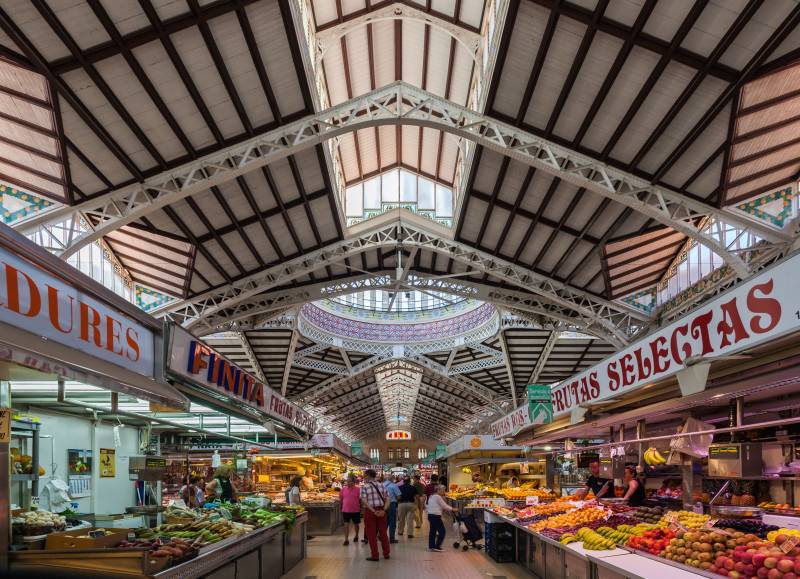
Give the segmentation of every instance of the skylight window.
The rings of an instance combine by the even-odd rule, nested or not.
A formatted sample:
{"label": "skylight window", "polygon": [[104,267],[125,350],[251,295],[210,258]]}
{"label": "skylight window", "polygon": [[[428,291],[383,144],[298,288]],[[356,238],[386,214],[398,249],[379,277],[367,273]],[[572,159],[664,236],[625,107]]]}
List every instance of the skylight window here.
{"label": "skylight window", "polygon": [[404,169],[393,169],[345,189],[345,208],[348,227],[392,210],[403,208],[450,228],[453,224],[453,189]]}
{"label": "skylight window", "polygon": [[[435,291],[429,291],[425,293],[415,290],[393,292],[381,290],[367,290],[334,298],[331,300],[337,303],[359,309],[387,312],[409,312],[434,310],[457,304],[465,300],[465,298]],[[391,310],[388,308],[391,303]]]}
{"label": "skylight window", "polygon": [[[694,241],[689,241],[657,287],[657,305],[661,306],[725,265],[724,260],[709,248]],[[760,240],[758,237],[731,226],[723,225],[724,229],[720,233],[714,224],[706,225],[706,231],[710,232],[730,250],[735,252],[742,249],[756,246]]]}

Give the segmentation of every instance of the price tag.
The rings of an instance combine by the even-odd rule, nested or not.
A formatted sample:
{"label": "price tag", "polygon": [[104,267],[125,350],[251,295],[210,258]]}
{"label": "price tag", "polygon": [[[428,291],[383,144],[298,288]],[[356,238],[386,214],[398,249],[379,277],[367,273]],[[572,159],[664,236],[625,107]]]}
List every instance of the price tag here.
{"label": "price tag", "polygon": [[705,528],[709,529],[715,526],[719,520],[713,518],[708,520],[705,524]]}
{"label": "price tag", "polygon": [[526,504],[527,506],[538,505],[539,503],[539,497],[537,496],[527,496],[526,499]]}
{"label": "price tag", "polygon": [[30,505],[31,503],[31,507],[38,507],[40,503],[40,497],[38,496],[33,496],[32,495]]}
{"label": "price tag", "polygon": [[791,535],[780,545],[780,549],[787,554],[795,548],[800,541],[800,538],[792,535]]}
{"label": "price tag", "polygon": [[96,530],[92,531],[88,532],[89,537],[94,539],[102,537],[106,536],[105,535],[105,531],[101,530]]}
{"label": "price tag", "polygon": [[171,537],[164,536],[160,536],[159,539],[162,544],[167,544],[171,543],[172,540]]}
{"label": "price tag", "polygon": [[0,409],[0,444],[9,444],[10,442],[11,429],[12,413],[11,409],[6,408],[4,409]]}

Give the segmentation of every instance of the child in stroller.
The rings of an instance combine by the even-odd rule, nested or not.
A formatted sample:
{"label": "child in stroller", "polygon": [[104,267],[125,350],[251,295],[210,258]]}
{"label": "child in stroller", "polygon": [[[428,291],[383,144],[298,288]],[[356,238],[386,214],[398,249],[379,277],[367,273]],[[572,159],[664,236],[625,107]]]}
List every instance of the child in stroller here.
{"label": "child in stroller", "polygon": [[464,544],[462,546],[460,541],[454,542],[453,547],[457,549],[461,547],[463,551],[467,551],[470,547],[476,549],[484,548],[478,543],[483,537],[482,533],[474,517],[472,514],[454,513],[454,517],[455,521],[453,526],[456,536],[461,536]]}

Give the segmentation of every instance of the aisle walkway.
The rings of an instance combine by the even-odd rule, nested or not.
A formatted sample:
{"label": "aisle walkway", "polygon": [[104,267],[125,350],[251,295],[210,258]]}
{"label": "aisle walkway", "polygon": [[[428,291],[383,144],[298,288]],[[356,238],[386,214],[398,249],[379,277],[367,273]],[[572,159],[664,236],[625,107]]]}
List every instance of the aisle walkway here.
{"label": "aisle walkway", "polygon": [[425,579],[429,578],[444,579],[530,579],[531,575],[515,564],[496,564],[481,550],[472,550],[465,552],[453,548],[453,534],[448,530],[444,552],[428,552],[427,547],[427,522],[425,527],[412,539],[398,537],[399,543],[391,545],[391,560],[374,562],[364,560],[369,556],[369,546],[361,543],[344,546],[342,535],[316,537],[308,543],[308,557],[283,578],[286,579],[354,579],[358,578],[391,579]]}

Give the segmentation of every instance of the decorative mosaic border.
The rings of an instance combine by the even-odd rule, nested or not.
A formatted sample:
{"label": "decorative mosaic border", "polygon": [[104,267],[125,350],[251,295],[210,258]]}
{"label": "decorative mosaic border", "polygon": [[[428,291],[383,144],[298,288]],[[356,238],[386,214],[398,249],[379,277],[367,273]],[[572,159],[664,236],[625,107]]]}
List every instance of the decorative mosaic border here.
{"label": "decorative mosaic border", "polygon": [[[7,184],[0,183],[0,210],[2,210],[2,219],[5,224],[10,224],[16,221],[45,209],[54,205],[55,202],[20,190]],[[29,205],[14,211],[9,210],[5,207],[4,200],[5,196],[13,197]]]}
{"label": "decorative mosaic border", "polygon": [[327,311],[313,304],[305,304],[301,309],[301,313],[308,322],[326,332],[348,338],[367,341],[401,344],[432,341],[462,335],[490,321],[496,313],[496,307],[487,303],[459,316],[415,324],[403,323],[396,324],[374,323],[346,318]]}

